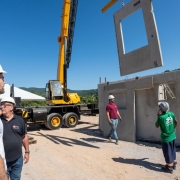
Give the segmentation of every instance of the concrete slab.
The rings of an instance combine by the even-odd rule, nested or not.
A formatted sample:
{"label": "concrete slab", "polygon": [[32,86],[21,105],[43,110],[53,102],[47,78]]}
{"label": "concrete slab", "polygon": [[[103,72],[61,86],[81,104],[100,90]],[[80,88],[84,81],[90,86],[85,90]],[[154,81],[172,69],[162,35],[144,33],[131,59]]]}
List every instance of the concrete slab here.
{"label": "concrete slab", "polygon": [[[121,76],[146,70],[162,66],[163,64],[162,55],[161,51],[159,38],[156,23],[152,5],[152,0],[141,1],[139,0],[132,0],[126,5],[121,9],[117,11],[114,15],[114,22],[115,26],[117,43],[120,68],[120,74]],[[121,26],[121,21],[139,9],[142,8],[146,30],[148,42],[148,45],[135,50],[125,54],[123,35],[122,24]]]}

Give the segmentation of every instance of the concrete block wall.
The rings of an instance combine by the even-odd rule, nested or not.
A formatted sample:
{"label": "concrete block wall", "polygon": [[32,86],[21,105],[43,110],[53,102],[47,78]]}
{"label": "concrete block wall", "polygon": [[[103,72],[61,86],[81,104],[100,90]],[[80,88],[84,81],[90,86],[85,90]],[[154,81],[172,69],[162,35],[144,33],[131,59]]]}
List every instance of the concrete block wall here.
{"label": "concrete block wall", "polygon": [[[171,89],[177,98],[172,100],[169,96],[165,101],[170,104],[170,108],[175,114],[178,121],[180,118],[180,70],[171,72],[154,75],[144,77],[140,77],[137,79],[133,79],[115,82],[102,83],[98,85],[99,103],[99,110],[100,108],[99,117],[99,126],[104,135],[107,136],[110,130],[110,127],[106,115],[106,106],[108,103],[108,98],[109,94],[113,94],[115,97],[115,101],[121,114],[123,120],[118,126],[117,132],[120,139],[126,141],[134,142],[138,139],[150,140],[155,141],[160,141],[160,129],[155,128],[155,123],[157,118],[158,102],[158,90],[160,84],[168,84]],[[176,130],[177,136],[176,144],[180,144],[180,122]]]}

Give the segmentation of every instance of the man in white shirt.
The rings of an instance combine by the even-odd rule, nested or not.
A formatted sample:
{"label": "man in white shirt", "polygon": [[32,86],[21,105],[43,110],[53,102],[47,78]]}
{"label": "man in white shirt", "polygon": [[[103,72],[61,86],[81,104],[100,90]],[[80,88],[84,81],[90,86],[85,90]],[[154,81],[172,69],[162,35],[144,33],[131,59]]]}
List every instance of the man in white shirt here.
{"label": "man in white shirt", "polygon": [[4,160],[5,170],[6,168],[6,163],[4,150],[3,137],[3,125],[1,119],[0,120],[0,155],[3,159]]}
{"label": "man in white shirt", "polygon": [[7,175],[5,170],[4,163],[3,159],[2,159],[0,155],[0,180],[8,180]]}
{"label": "man in white shirt", "polygon": [[[3,137],[3,125],[0,117],[0,167],[4,167],[3,166],[5,167],[6,170],[6,163],[4,150]],[[4,84],[5,86],[4,78],[3,74],[7,72],[6,71],[5,72],[0,64],[0,94],[3,94],[4,92]],[[4,168],[0,168],[0,174],[1,174],[0,178],[4,176],[5,180],[6,174],[5,172],[5,176],[4,173]],[[4,165],[2,165],[2,162],[4,161]],[[2,160],[3,158],[3,161]]]}

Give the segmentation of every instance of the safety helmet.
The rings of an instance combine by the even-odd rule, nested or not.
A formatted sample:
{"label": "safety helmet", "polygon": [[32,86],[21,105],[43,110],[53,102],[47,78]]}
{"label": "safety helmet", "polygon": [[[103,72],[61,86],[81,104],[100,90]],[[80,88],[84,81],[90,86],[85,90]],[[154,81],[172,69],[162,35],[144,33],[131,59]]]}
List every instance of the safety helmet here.
{"label": "safety helmet", "polygon": [[166,102],[159,102],[158,104],[160,109],[164,112],[170,111],[169,110],[169,104]]}
{"label": "safety helmet", "polygon": [[14,104],[12,105],[16,105],[14,98],[10,97],[4,97],[1,99],[1,103],[4,102],[8,102]]}
{"label": "safety helmet", "polygon": [[108,99],[114,99],[115,97],[113,95],[109,95]]}
{"label": "safety helmet", "polygon": [[2,66],[0,64],[0,73],[7,73],[7,72],[3,70]]}

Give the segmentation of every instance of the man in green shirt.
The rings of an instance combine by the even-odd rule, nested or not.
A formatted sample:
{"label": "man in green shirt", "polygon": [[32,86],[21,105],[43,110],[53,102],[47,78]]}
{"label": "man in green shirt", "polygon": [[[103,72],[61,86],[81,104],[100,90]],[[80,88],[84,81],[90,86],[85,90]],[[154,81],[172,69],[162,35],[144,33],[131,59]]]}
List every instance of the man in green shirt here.
{"label": "man in green shirt", "polygon": [[158,118],[155,124],[158,129],[160,126],[161,134],[161,141],[163,154],[166,162],[166,165],[162,167],[163,170],[169,173],[173,173],[173,169],[176,169],[176,163],[177,165],[176,156],[176,149],[175,142],[176,136],[175,129],[177,125],[177,121],[175,115],[171,112],[169,110],[169,104],[166,102],[160,102],[158,103],[159,107]]}

